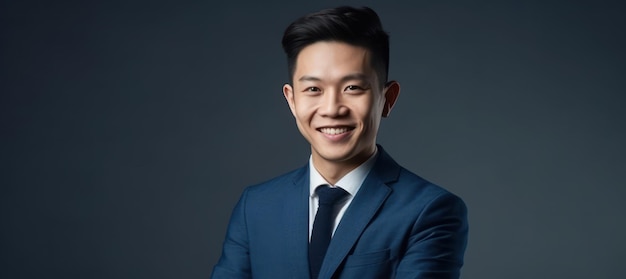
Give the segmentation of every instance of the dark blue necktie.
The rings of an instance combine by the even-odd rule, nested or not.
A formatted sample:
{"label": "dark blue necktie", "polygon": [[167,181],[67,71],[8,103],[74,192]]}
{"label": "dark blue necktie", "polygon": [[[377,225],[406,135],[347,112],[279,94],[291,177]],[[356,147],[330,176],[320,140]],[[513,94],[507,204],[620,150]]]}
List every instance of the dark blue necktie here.
{"label": "dark blue necktie", "polygon": [[309,248],[309,258],[311,278],[316,279],[318,277],[322,263],[330,242],[332,233],[333,225],[335,217],[335,212],[334,208],[335,204],[348,194],[346,191],[340,188],[332,188],[327,185],[322,185],[315,190],[319,198],[319,206],[315,218],[313,226]]}

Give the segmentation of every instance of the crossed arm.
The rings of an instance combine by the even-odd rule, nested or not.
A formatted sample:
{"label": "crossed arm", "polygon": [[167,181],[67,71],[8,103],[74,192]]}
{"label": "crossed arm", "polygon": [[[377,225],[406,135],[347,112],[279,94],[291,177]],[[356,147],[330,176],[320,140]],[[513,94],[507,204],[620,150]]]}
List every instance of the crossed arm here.
{"label": "crossed arm", "polygon": [[[341,272],[341,278],[376,278],[381,278],[375,274],[381,274],[381,271],[391,278],[448,279],[459,278],[465,249],[467,242],[468,227],[466,206],[461,199],[447,192],[445,192],[429,200],[412,224],[408,238],[402,241],[406,244],[399,255],[392,255],[389,261],[380,265],[382,270],[375,265],[352,268],[344,268]],[[214,268],[211,278],[252,278],[252,274],[250,258],[248,229],[246,222],[246,207],[247,191],[245,191],[237,205],[233,211],[220,260]],[[303,270],[303,276],[308,276],[308,270]]]}

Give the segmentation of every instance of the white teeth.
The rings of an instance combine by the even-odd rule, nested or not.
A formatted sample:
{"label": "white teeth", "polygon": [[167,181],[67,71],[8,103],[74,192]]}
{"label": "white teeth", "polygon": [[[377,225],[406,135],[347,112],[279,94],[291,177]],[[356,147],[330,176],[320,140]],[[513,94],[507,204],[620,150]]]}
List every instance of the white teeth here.
{"label": "white teeth", "polygon": [[348,131],[348,128],[321,128],[320,130],[321,132],[326,134],[335,135],[344,133]]}

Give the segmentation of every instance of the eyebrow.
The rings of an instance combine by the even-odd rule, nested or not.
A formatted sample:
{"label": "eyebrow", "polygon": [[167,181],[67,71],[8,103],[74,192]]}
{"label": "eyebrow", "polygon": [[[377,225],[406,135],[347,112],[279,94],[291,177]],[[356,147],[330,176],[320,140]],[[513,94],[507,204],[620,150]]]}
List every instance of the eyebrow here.
{"label": "eyebrow", "polygon": [[[340,82],[344,82],[352,80],[368,81],[368,76],[364,74],[358,73],[354,73],[356,74],[350,74],[345,76],[340,79]],[[305,75],[299,78],[298,81],[313,81],[318,82],[322,80],[318,77]]]}

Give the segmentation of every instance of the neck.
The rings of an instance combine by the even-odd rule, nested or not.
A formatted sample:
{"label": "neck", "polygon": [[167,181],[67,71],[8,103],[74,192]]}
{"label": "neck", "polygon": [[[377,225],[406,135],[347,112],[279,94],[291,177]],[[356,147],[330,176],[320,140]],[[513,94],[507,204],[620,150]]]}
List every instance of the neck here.
{"label": "neck", "polygon": [[315,168],[326,181],[333,185],[334,185],[342,178],[351,171],[358,167],[366,161],[376,152],[376,147],[372,151],[362,155],[363,156],[357,156],[349,160],[343,161],[333,161],[327,160],[323,158],[317,154],[313,153],[312,158],[313,164]]}

